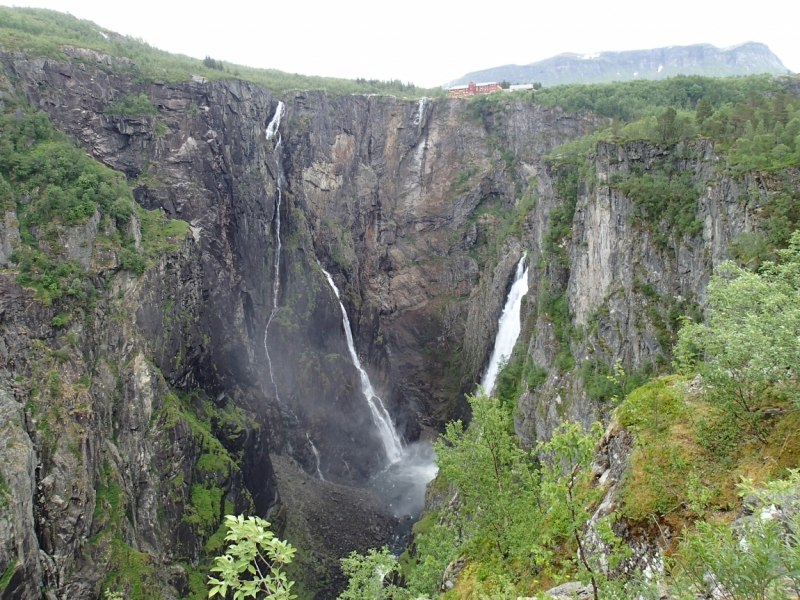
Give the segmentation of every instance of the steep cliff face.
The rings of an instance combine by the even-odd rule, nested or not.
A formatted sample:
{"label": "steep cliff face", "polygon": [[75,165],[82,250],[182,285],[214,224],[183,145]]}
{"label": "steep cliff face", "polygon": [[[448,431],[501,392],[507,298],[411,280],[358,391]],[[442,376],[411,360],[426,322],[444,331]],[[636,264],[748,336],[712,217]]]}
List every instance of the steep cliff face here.
{"label": "steep cliff face", "polygon": [[[618,361],[628,373],[643,368],[657,368],[666,361],[681,316],[697,317],[705,296],[705,288],[716,264],[731,257],[730,245],[741,233],[751,231],[757,222],[758,207],[768,193],[768,183],[760,195],[752,178],[735,178],[719,173],[716,165],[719,159],[710,140],[699,140],[691,144],[663,147],[643,142],[598,144],[589,178],[580,179],[571,233],[560,241],[558,258],[543,243],[548,225],[547,218],[534,219],[532,239],[534,268],[529,297],[531,330],[527,351],[533,362],[549,371],[545,381],[521,394],[517,430],[524,439],[544,439],[564,417],[587,424],[601,416],[605,403],[590,388],[593,379],[611,374],[605,367]],[[646,173],[668,162],[672,173],[688,173],[693,186],[700,189],[695,209],[697,234],[662,234],[671,230],[665,222],[647,223],[638,218],[634,199],[627,198],[616,183],[637,168]],[[554,187],[541,177],[538,195],[545,207],[559,206],[562,201]],[[544,296],[563,298],[567,311],[561,323],[544,307]],[[554,363],[560,352],[568,355],[567,369]],[[568,327],[569,333],[558,339],[553,329]]]}
{"label": "steep cliff face", "polygon": [[[12,441],[0,461],[7,486],[0,518],[13,525],[13,534],[3,537],[3,550],[11,576],[3,597],[38,598],[40,588],[57,597],[94,597],[101,582],[111,583],[124,564],[142,578],[138,586],[171,597],[185,591],[187,574],[183,567],[174,566],[166,577],[153,566],[181,561],[197,564],[211,521],[197,510],[196,494],[217,489],[233,510],[252,511],[255,507],[242,470],[227,457],[239,448],[245,455],[258,456],[262,439],[254,423],[246,436],[236,415],[218,411],[216,438],[197,421],[203,409],[195,412],[185,406],[211,404],[206,396],[179,399],[153,360],[153,348],[181,350],[202,348],[202,342],[192,336],[201,303],[201,271],[195,242],[189,238],[140,278],[124,273],[97,273],[95,281],[107,290],[86,312],[60,301],[45,307],[3,274],[0,329],[2,333],[4,424]],[[271,473],[268,461],[260,470],[268,489]],[[221,464],[211,472],[205,465],[213,454]],[[181,332],[179,343],[170,338],[173,327]],[[257,458],[250,475],[256,476],[260,466]]]}
{"label": "steep cliff face", "polygon": [[[297,92],[288,99],[280,146],[264,131],[279,104],[265,89],[240,81],[141,84],[126,69],[126,61],[67,47],[70,63],[5,53],[2,62],[9,84],[98,160],[125,173],[141,206],[187,222],[192,232],[140,278],[118,269],[119,257],[95,241],[105,226],[99,213],[74,231],[64,227],[59,252],[78,261],[92,276],[102,296],[82,313],[59,300],[46,307],[13,283],[13,271],[4,275],[3,315],[4,383],[16,399],[9,407],[16,432],[30,440],[10,455],[4,477],[21,501],[3,522],[37,523],[3,535],[4,565],[12,576],[3,597],[26,597],[41,587],[57,597],[92,597],[119,579],[136,582],[134,593],[184,595],[200,558],[220,547],[216,529],[225,511],[268,513],[279,499],[268,453],[286,453],[315,473],[310,440],[318,447],[325,476],[343,482],[361,482],[381,464],[382,450],[346,350],[339,307],[316,262],[331,270],[353,324],[357,350],[404,437],[413,441],[425,426],[438,426],[457,410],[459,392],[472,389],[488,354],[510,275],[522,248],[515,236],[497,246],[496,236],[518,204],[544,151],[587,130],[594,121],[523,103],[508,103],[502,119],[492,114],[469,114],[461,102],[410,102],[384,97],[331,97],[323,93]],[[114,114],[114,101],[144,93],[156,109],[152,114]],[[10,213],[3,228],[4,259],[18,242],[18,224]],[[282,191],[279,270],[274,272],[278,180]],[[343,549],[326,540],[336,554],[381,541],[368,532]],[[276,276],[280,307],[267,333]],[[267,349],[273,362],[275,386],[268,375]],[[135,217],[129,234],[142,243]],[[284,510],[273,513],[279,524],[287,522]],[[76,316],[55,319],[64,310]]]}

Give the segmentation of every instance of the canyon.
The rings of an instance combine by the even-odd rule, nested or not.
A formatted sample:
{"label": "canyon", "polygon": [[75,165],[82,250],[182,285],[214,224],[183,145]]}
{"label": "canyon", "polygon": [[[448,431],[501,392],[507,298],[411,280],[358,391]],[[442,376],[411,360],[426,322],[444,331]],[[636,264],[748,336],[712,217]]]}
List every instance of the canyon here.
{"label": "canyon", "polygon": [[[564,418],[588,425],[608,417],[608,404],[588,392],[583,373],[620,363],[629,371],[668,360],[669,310],[702,305],[708,278],[739,234],[754,230],[759,208],[776,183],[768,177],[734,176],[715,168],[720,157],[709,138],[664,147],[647,142],[599,143],[593,156],[593,177],[579,179],[569,234],[558,240],[556,253],[547,243],[550,215],[565,202],[558,185],[562,167],[546,154],[606,123],[606,119],[507,97],[492,103],[296,91],[276,97],[266,88],[240,79],[167,81],[138,79],[127,59],[67,45],[60,59],[0,51],[2,98],[20,97],[47,117],[95,160],[124,174],[140,207],[186,223],[157,261],[138,276],[101,254],[98,221],[64,228],[58,253],[81,262],[100,296],[80,317],[67,298],[42,303],[16,281],[8,256],[21,237],[13,210],[0,223],[0,426],[7,443],[0,451],[3,480],[14,502],[0,502],[0,571],[8,574],[1,600],[97,598],[121,570],[136,597],[182,598],[202,587],[203,561],[218,548],[221,518],[230,512],[261,515],[301,550],[296,575],[308,597],[334,598],[344,582],[335,562],[340,556],[391,542],[401,518],[369,488],[373,477],[416,443],[431,441],[449,419],[470,418],[464,396],[474,392],[490,362],[507,297],[516,284],[521,331],[510,346],[540,377],[522,381],[515,416],[516,433],[528,444],[544,440]],[[653,231],[630,220],[632,202],[611,183],[616,175],[652,165],[666,160],[702,189],[697,205],[698,233],[657,243]],[[107,109],[116,99],[143,94],[155,108],[154,114],[111,114]],[[557,300],[567,309],[561,321],[552,307]],[[77,315],[64,325],[57,317],[64,312]]]}

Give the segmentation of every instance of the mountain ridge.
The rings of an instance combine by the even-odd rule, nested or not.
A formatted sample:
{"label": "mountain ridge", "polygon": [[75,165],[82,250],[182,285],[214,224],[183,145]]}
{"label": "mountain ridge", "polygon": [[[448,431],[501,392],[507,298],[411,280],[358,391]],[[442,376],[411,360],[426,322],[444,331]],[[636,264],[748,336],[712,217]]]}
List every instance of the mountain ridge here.
{"label": "mountain ridge", "polygon": [[661,79],[678,75],[693,75],[730,76],[763,73],[785,74],[790,72],[776,55],[763,43],[749,41],[722,49],[709,44],[699,44],[614,52],[606,51],[587,54],[565,53],[524,65],[509,64],[471,72],[447,83],[445,87],[467,83],[471,81],[508,81],[512,83],[529,83],[538,82],[545,86],[574,83],[605,83],[638,79]]}

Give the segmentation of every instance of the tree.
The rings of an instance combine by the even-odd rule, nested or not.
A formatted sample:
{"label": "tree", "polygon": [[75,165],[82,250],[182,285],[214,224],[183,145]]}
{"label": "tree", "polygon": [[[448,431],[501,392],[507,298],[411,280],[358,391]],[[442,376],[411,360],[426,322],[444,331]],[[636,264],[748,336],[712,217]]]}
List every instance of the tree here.
{"label": "tree", "polygon": [[676,133],[676,127],[677,111],[671,107],[667,107],[662,113],[657,116],[658,131],[661,142],[666,143],[673,139]]}
{"label": "tree", "polygon": [[289,592],[294,583],[288,580],[282,569],[291,562],[296,551],[289,543],[276,538],[269,529],[270,523],[258,517],[248,517],[227,515],[224,520],[228,530],[225,540],[231,543],[224,554],[215,558],[211,571],[219,574],[219,578],[209,577],[209,598],[219,595],[223,600],[230,590],[233,594],[233,600],[241,600],[248,597],[264,600],[291,600],[297,597]]}
{"label": "tree", "polygon": [[338,596],[338,600],[405,600],[411,598],[411,594],[391,583],[398,570],[398,561],[390,552],[386,546],[379,551],[372,548],[363,556],[355,552],[340,560],[343,573],[349,578],[348,588]]}
{"label": "tree", "polygon": [[467,529],[475,552],[495,554],[504,560],[530,560],[538,553],[531,542],[531,532],[536,530],[541,519],[538,500],[538,479],[533,461],[528,451],[522,449],[514,432],[511,411],[498,400],[482,395],[467,398],[472,408],[473,420],[465,432],[461,421],[448,423],[441,441],[435,444],[440,480],[453,484],[459,493],[461,505],[457,514],[461,527]]}
{"label": "tree", "polygon": [[224,66],[222,61],[216,60],[207,55],[203,61],[204,66],[210,69],[219,70],[224,70]]}
{"label": "tree", "polygon": [[699,371],[706,385],[706,396],[716,405],[749,427],[754,425],[767,408],[773,408],[789,401],[800,407],[800,391],[798,387],[798,370],[800,363],[800,231],[791,236],[788,250],[777,250],[778,263],[764,262],[759,273],[747,271],[730,262],[721,264],[708,286],[708,307],[706,311],[706,323],[686,322],[679,333],[676,356],[679,368]]}
{"label": "tree", "polygon": [[553,434],[550,441],[538,443],[537,449],[542,461],[541,505],[548,507],[545,524],[545,528],[555,540],[575,541],[578,560],[578,573],[584,578],[588,578],[591,583],[595,600],[599,599],[599,585],[605,577],[601,566],[593,556],[585,541],[584,532],[586,522],[590,515],[589,509],[599,498],[601,490],[590,485],[591,472],[589,466],[595,454],[595,446],[602,433],[602,428],[599,423],[594,423],[590,434],[585,433],[580,423],[562,423]]}
{"label": "tree", "polygon": [[714,111],[711,104],[704,98],[700,98],[697,103],[696,108],[696,113],[695,118],[698,126],[702,127],[703,124],[707,118],[711,117]]}

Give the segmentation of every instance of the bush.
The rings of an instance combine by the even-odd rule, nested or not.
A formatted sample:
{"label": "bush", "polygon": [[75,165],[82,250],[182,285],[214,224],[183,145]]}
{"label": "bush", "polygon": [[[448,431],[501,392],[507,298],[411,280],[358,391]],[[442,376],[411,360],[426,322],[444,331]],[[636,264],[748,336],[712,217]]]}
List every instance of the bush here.
{"label": "bush", "polygon": [[126,248],[121,248],[118,254],[120,267],[124,270],[127,270],[139,275],[143,273],[146,267],[146,262],[145,257],[133,250]]}
{"label": "bush", "polygon": [[120,98],[115,100],[104,109],[104,114],[122,116],[127,115],[134,116],[148,114],[157,114],[157,110],[145,93],[136,94],[126,94]]}
{"label": "bush", "polygon": [[736,600],[764,599],[782,599],[790,596],[790,590],[796,595],[800,594],[800,504],[796,495],[800,485],[800,474],[793,470],[788,479],[771,482],[763,489],[756,489],[746,480],[740,487],[740,494],[751,496],[753,515],[739,520],[734,526],[721,522],[701,522],[695,531],[683,537],[674,565],[677,579],[685,579],[697,590],[707,590],[715,595]]}
{"label": "bush", "polygon": [[290,544],[275,537],[269,529],[270,523],[258,517],[249,517],[226,515],[225,524],[228,530],[225,540],[231,542],[225,554],[216,557],[211,572],[218,573],[218,577],[209,577],[209,598],[219,595],[223,600],[230,590],[235,598],[260,597],[272,600],[291,600],[297,597],[289,592],[295,583],[288,580],[283,569],[291,562],[296,551]]}

